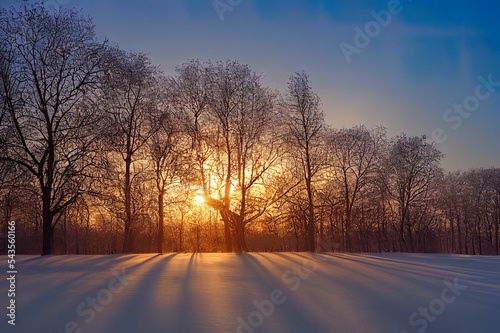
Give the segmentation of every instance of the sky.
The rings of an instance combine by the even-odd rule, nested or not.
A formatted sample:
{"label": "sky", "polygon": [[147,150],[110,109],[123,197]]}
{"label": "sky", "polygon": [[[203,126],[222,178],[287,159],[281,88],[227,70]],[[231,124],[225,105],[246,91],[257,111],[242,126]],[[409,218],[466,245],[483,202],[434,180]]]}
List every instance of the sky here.
{"label": "sky", "polygon": [[[264,75],[264,85],[284,91],[288,77],[303,69],[310,77],[313,89],[321,97],[328,124],[338,129],[363,124],[368,127],[385,126],[390,137],[403,133],[410,135],[426,135],[445,155],[441,165],[450,171],[479,167],[500,167],[500,21],[498,17],[500,2],[487,0],[392,0],[388,1],[312,0],[46,0],[46,6],[53,9],[59,6],[75,7],[93,19],[99,38],[106,38],[126,50],[144,52],[168,74],[174,74],[175,67],[192,59],[217,61],[231,59],[249,65],[258,73]],[[1,0],[1,4],[16,4],[21,0]]]}

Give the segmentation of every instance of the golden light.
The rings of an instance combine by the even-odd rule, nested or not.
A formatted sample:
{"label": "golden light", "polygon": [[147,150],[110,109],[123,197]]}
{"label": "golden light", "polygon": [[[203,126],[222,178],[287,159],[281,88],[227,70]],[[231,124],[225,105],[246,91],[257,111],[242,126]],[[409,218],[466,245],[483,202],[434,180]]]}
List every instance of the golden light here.
{"label": "golden light", "polygon": [[201,205],[205,203],[205,199],[204,197],[200,195],[196,195],[195,199],[197,203]]}

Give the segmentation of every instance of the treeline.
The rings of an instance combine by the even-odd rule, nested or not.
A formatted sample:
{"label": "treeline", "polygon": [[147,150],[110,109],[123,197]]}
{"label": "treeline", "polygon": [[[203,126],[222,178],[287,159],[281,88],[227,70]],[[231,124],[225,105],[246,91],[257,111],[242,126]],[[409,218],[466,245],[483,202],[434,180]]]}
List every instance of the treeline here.
{"label": "treeline", "polygon": [[7,221],[16,220],[17,251],[28,253],[70,253],[85,254],[130,252],[209,251],[391,251],[499,254],[500,169],[478,169],[446,174],[439,165],[443,155],[425,136],[413,137],[403,134],[389,139],[384,129],[358,126],[338,130],[326,124],[320,98],[311,87],[309,78],[305,72],[293,73],[282,92],[263,86],[261,75],[237,61],[205,62],[193,60],[176,67],[174,75],[166,75],[143,54],[126,51],[96,38],[92,22],[71,8],[49,13],[41,3],[0,9],[0,207],[2,211],[2,229],[5,234]]}

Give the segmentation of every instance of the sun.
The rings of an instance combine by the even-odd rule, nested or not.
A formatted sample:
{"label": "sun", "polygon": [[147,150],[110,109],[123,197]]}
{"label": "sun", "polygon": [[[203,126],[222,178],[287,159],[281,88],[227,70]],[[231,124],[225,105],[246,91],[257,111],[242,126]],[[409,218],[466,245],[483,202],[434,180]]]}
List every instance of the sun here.
{"label": "sun", "polygon": [[195,200],[197,203],[201,205],[205,203],[205,198],[201,195],[196,195]]}

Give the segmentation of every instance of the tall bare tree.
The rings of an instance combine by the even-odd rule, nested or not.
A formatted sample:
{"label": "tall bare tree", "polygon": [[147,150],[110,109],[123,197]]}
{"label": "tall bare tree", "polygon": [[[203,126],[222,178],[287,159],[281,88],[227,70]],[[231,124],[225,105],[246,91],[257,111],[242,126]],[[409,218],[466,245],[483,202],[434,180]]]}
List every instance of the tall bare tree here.
{"label": "tall bare tree", "polygon": [[274,94],[268,89],[261,86],[261,77],[257,75],[247,66],[234,61],[201,64],[196,60],[178,68],[177,86],[181,90],[178,94],[182,108],[188,110],[191,120],[188,129],[192,136],[194,155],[201,185],[208,205],[218,210],[224,223],[226,251],[246,251],[245,226],[259,218],[264,212],[269,198],[263,189],[258,190],[259,184],[265,174],[276,160],[280,148],[277,135],[273,134],[272,128],[276,114],[273,108]]}
{"label": "tall bare tree", "polygon": [[46,10],[41,1],[18,10],[14,8],[0,10],[0,102],[4,110],[0,130],[5,141],[0,158],[22,166],[36,177],[42,205],[43,229],[42,254],[52,254],[54,229],[65,209],[77,200],[89,185],[90,171],[97,154],[93,147],[101,118],[91,100],[91,91],[97,84],[102,72],[103,59],[102,54],[107,45],[96,40],[93,25],[90,20],[81,16],[77,11],[63,8],[53,13]]}
{"label": "tall bare tree", "polygon": [[229,226],[232,250],[238,252],[247,250],[245,235],[245,226],[252,222],[263,214],[266,209],[266,203],[258,201],[267,199],[264,189],[257,189],[258,183],[273,164],[279,155],[279,144],[277,138],[272,131],[272,126],[276,125],[273,95],[270,90],[261,86],[261,77],[252,72],[248,66],[232,61],[223,63],[209,64],[207,72],[210,82],[210,89],[209,110],[216,123],[217,134],[220,139],[218,147],[220,151],[217,163],[223,167],[221,175],[222,187],[219,198],[212,198],[208,192],[207,203],[219,211],[224,222]]}
{"label": "tall bare tree", "polygon": [[[188,178],[189,172],[187,162],[187,152],[190,147],[188,140],[188,136],[184,135],[182,124],[186,122],[181,120],[184,116],[180,110],[174,109],[170,103],[164,103],[168,100],[168,96],[164,96],[164,100],[162,104],[158,120],[159,124],[159,129],[152,136],[148,144],[149,148],[149,156],[153,165],[154,176],[156,188],[158,192],[158,216],[157,247],[159,253],[163,253],[165,214],[165,200],[168,188],[176,182],[178,183],[182,180]],[[165,81],[164,86],[168,86]]]}
{"label": "tall bare tree", "polygon": [[390,149],[385,163],[386,167],[386,185],[392,198],[397,202],[399,213],[399,226],[400,250],[414,251],[413,232],[412,228],[414,221],[410,215],[412,210],[418,201],[426,197],[431,189],[433,182],[440,172],[440,161],[443,155],[435,146],[433,143],[428,143],[425,136],[417,137],[410,137],[403,134],[395,138]]}
{"label": "tall bare tree", "polygon": [[321,102],[319,97],[313,90],[310,85],[310,81],[308,75],[303,71],[297,73],[289,78],[288,85],[283,104],[286,110],[287,123],[289,130],[291,148],[296,153],[293,155],[300,163],[307,196],[308,210],[306,223],[307,241],[307,246],[309,251],[316,251],[316,228],[314,190],[314,185],[315,177],[323,164],[320,157],[321,155],[322,132],[325,126],[324,119],[324,114],[321,108]]}
{"label": "tall bare tree", "polygon": [[[121,163],[117,167],[119,172],[123,172],[123,178],[119,179],[119,192],[123,197],[123,206],[124,238],[122,251],[126,253],[134,251],[135,234],[139,229],[138,220],[141,211],[134,209],[133,194],[134,182],[140,182],[140,174],[147,168],[146,154],[146,145],[150,139],[158,130],[162,122],[159,117],[159,106],[161,93],[158,81],[158,70],[145,55],[113,49],[108,54],[110,65],[103,81],[102,104],[106,108],[108,131],[106,135],[107,146],[110,152],[118,154]],[[136,199],[144,202],[143,198]]]}
{"label": "tall bare tree", "polygon": [[332,167],[334,176],[338,182],[344,209],[345,235],[345,250],[349,252],[352,251],[351,236],[351,232],[353,213],[355,207],[363,191],[370,183],[374,179],[376,171],[379,165],[380,156],[379,152],[384,148],[383,146],[385,139],[385,130],[380,128],[372,130],[368,130],[363,125],[351,128],[338,130],[333,132],[329,139],[329,144],[331,152],[330,166]]}

